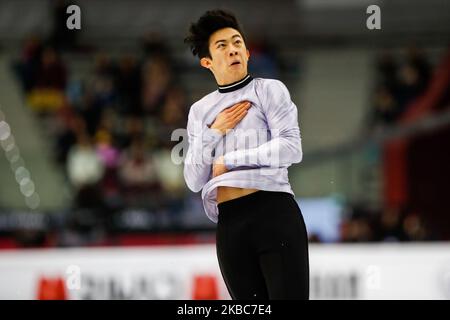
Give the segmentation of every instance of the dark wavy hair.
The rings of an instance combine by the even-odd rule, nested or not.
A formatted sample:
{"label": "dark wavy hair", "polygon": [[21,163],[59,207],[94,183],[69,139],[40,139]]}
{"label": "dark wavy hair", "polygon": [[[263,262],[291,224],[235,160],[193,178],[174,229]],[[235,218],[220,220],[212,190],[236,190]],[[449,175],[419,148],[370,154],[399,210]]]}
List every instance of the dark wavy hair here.
{"label": "dark wavy hair", "polygon": [[239,24],[234,14],[223,10],[212,10],[204,13],[197,22],[191,23],[188,36],[184,39],[184,43],[189,44],[192,54],[200,59],[204,57],[211,57],[209,50],[209,39],[212,34],[218,30],[229,27],[235,29],[241,33],[242,37],[244,37],[241,26]]}

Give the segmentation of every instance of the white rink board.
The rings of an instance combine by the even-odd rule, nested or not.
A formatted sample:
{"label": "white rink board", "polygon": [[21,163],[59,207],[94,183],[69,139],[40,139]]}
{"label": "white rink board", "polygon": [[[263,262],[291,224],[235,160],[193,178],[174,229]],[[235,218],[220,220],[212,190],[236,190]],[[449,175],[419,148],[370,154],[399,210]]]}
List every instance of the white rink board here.
{"label": "white rink board", "polygon": [[[48,278],[57,277],[64,279],[68,299],[192,299],[193,280],[196,275],[215,276],[221,299],[230,299],[222,280],[218,266],[214,245],[168,247],[167,246],[138,248],[90,248],[68,249],[16,250],[0,251],[0,299],[36,299],[39,280],[44,277]],[[310,291],[311,299],[450,299],[450,243],[434,243],[430,244],[364,244],[346,245],[342,244],[310,245]]]}

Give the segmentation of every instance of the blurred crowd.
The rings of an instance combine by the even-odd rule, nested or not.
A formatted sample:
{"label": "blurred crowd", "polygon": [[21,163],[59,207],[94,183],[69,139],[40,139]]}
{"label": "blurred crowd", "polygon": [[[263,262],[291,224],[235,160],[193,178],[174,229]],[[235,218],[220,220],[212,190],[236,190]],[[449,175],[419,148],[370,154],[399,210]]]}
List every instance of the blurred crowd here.
{"label": "blurred crowd", "polygon": [[[415,46],[410,46],[402,52],[396,52],[387,49],[377,57],[375,65],[375,88],[373,106],[369,118],[369,125],[365,129],[368,134],[377,133],[387,128],[400,127],[404,125],[403,121],[406,115],[413,107],[417,107],[417,101],[425,96],[431,85],[433,75],[437,75],[437,69],[443,66],[434,66],[423,50]],[[351,205],[350,203],[340,228],[340,242],[364,242],[379,241],[383,242],[402,241],[422,241],[439,240],[439,236],[426,214],[430,212],[420,212],[409,203],[399,206],[388,206],[386,203],[384,208],[372,209],[370,205],[360,203]],[[439,98],[432,101],[429,107],[430,112],[446,107],[450,104],[448,88],[450,84],[446,83],[447,88]],[[422,99],[421,107],[427,103],[425,99]],[[313,236],[313,241],[321,241],[317,237]],[[422,116],[428,115],[423,111]]]}
{"label": "blurred crowd", "polygon": [[[123,51],[114,56],[100,49],[81,48],[74,37],[66,37],[56,30],[47,40],[31,35],[24,42],[20,58],[13,66],[21,84],[27,104],[39,118],[53,146],[54,160],[64,172],[72,191],[73,198],[67,223],[71,232],[88,228],[110,230],[116,213],[127,211],[136,217],[136,212],[144,212],[157,220],[156,225],[164,225],[169,228],[186,228],[187,214],[200,208],[193,208],[193,202],[201,200],[185,187],[182,166],[174,164],[171,158],[172,148],[180,141],[171,141],[171,134],[175,129],[186,128],[187,117],[191,103],[185,90],[177,75],[179,66],[168,45],[158,33],[149,32],[140,39],[139,50],[131,52]],[[265,38],[255,38],[249,45],[253,53],[250,73],[258,76],[278,77],[280,67],[273,47]],[[90,69],[80,77],[70,56],[81,52],[81,57],[93,57]],[[55,26],[61,19],[61,2],[56,2],[54,13]],[[198,212],[205,219],[203,212]]]}
{"label": "blurred crowd", "polygon": [[371,124],[369,128],[395,124],[407,110],[411,102],[422,94],[423,94],[430,82],[432,71],[432,67],[426,54],[419,48],[415,46],[411,46],[406,49],[405,54],[394,54],[392,51],[386,50],[378,56],[376,64],[376,87],[372,113],[371,118]]}
{"label": "blurred crowd", "polygon": [[342,223],[340,227],[340,242],[392,242],[415,241],[426,241],[437,240],[436,235],[432,233],[431,229],[425,222],[420,214],[406,208],[400,209],[389,208],[382,211],[372,210],[366,206],[355,205],[349,209],[348,216]]}
{"label": "blurred crowd", "polygon": [[43,123],[54,147],[54,156],[57,163],[63,168],[74,191],[73,209],[94,209],[101,217],[123,208],[143,208],[156,211],[169,209],[171,217],[176,219],[177,212],[182,211],[186,193],[181,166],[173,164],[171,157],[172,147],[179,141],[171,141],[171,132],[178,128],[185,128],[189,104],[185,93],[176,76],[172,59],[165,43],[156,34],[149,34],[142,40],[140,53],[124,53],[115,58],[104,52],[95,53],[92,68],[82,79],[74,79],[70,73],[71,68],[62,57],[60,50],[33,36],[28,39],[23,48],[21,60],[16,66],[28,104],[36,113]]}

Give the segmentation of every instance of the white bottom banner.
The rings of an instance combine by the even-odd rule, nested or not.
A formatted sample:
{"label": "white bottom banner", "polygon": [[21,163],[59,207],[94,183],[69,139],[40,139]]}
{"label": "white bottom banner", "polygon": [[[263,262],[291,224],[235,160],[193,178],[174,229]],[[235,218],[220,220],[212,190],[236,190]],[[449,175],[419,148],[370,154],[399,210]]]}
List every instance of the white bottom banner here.
{"label": "white bottom banner", "polygon": [[[56,249],[5,251],[0,252],[0,299],[195,299],[230,299],[219,269],[214,245],[202,245],[200,246],[168,246],[141,248],[102,248]],[[450,299],[450,243],[434,243],[432,244],[382,244],[346,245],[340,244],[310,245],[310,299]]]}

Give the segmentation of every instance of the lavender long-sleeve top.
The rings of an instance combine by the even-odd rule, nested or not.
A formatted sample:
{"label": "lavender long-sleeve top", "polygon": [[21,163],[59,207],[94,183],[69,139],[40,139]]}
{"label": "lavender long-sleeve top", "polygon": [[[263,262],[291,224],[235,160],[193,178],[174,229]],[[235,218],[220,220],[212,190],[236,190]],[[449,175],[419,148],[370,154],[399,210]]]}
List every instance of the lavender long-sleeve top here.
{"label": "lavender long-sleeve top", "polygon": [[[184,176],[187,186],[194,192],[202,191],[202,201],[207,216],[214,222],[218,222],[217,193],[217,187],[224,186],[256,189],[270,191],[282,191],[294,194],[291,188],[288,177],[288,167],[294,163],[299,163],[302,159],[301,137],[298,122],[298,114],[296,105],[291,101],[290,95],[285,85],[278,80],[258,78],[253,79],[249,74],[243,79],[228,86],[219,86],[218,90],[212,92],[193,104],[189,112],[187,127],[189,147],[186,156],[184,166]],[[224,135],[209,127],[221,111],[241,101],[250,101],[251,105],[247,115],[231,130]],[[212,161],[224,154],[225,165],[229,171],[212,179]]]}

